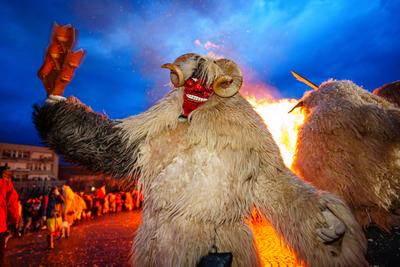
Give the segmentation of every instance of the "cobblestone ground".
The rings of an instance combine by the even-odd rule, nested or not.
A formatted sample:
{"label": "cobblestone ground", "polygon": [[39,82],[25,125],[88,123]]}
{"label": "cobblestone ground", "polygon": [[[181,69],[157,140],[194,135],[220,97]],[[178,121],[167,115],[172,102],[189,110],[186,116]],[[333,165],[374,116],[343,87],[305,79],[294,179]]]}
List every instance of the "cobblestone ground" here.
{"label": "cobblestone ground", "polygon": [[[89,222],[84,222],[72,228],[70,238],[56,241],[55,245],[55,249],[51,251],[47,250],[46,236],[47,232],[43,231],[36,233],[29,233],[21,239],[10,239],[7,251],[6,264],[9,266],[77,266],[128,266],[128,259],[135,232],[140,222],[140,212],[128,212],[124,213],[103,216]],[[267,226],[257,224],[252,227],[257,239],[257,246],[259,250],[265,266],[296,266],[293,255],[281,245],[273,229]]]}
{"label": "cobblestone ground", "polygon": [[[140,212],[129,212],[103,216],[92,221],[82,223],[72,228],[71,238],[56,241],[56,248],[51,251],[47,250],[46,231],[42,231],[38,233],[29,233],[21,239],[11,239],[8,244],[6,259],[6,266],[123,266],[128,266],[128,260],[135,232],[139,225],[141,216]],[[269,225],[257,223],[252,226],[260,256],[265,266],[301,266],[294,261],[294,255],[281,244],[273,229]],[[376,229],[368,230],[367,236],[369,245],[367,258],[372,266],[399,266],[400,258],[400,230],[396,227],[391,235],[386,235]]]}
{"label": "cobblestone ground", "polygon": [[71,237],[68,239],[60,239],[55,242],[55,249],[51,251],[47,250],[46,231],[42,231],[38,233],[29,233],[21,239],[12,238],[8,243],[6,258],[6,266],[86,266],[128,266],[128,259],[132,244],[133,237],[140,222],[140,212],[125,212],[123,213],[102,216],[89,222],[84,222],[71,228]]}

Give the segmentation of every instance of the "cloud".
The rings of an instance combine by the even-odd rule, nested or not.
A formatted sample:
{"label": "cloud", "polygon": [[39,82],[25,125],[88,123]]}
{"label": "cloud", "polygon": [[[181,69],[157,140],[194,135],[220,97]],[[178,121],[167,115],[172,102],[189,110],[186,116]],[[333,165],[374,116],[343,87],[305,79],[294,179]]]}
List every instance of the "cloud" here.
{"label": "cloud", "polygon": [[194,42],[195,45],[203,48],[207,50],[216,50],[220,49],[220,46],[210,41],[206,41],[204,44],[198,39],[197,38]]}
{"label": "cloud", "polygon": [[[79,31],[77,47],[86,49],[87,53],[84,63],[78,70],[72,83],[67,89],[67,93],[76,95],[97,110],[105,110],[113,117],[120,117],[141,112],[169,90],[165,85],[169,80],[168,73],[158,67],[163,63],[172,61],[179,55],[190,52],[232,59],[240,65],[245,75],[245,84],[269,93],[274,92],[281,97],[301,97],[304,87],[292,78],[289,72],[292,68],[317,84],[331,77],[339,79],[351,79],[369,89],[373,89],[385,83],[399,79],[400,73],[398,66],[400,59],[400,25],[397,12],[400,8],[400,1],[373,1],[340,0],[336,1],[304,0],[283,1],[279,0],[261,1],[187,1],[183,2],[151,1],[85,1],[71,0],[39,5],[31,1],[3,1],[0,5],[0,21],[3,26],[0,30],[0,66],[3,72],[0,96],[4,95],[0,108],[1,114],[7,114],[12,107],[20,112],[20,118],[10,114],[8,119],[0,119],[1,124],[7,123],[11,129],[13,119],[33,130],[31,140],[38,140],[32,126],[30,116],[32,102],[42,101],[45,96],[40,82],[35,75],[40,65],[53,22],[72,23]],[[1,138],[8,136],[0,133]]]}

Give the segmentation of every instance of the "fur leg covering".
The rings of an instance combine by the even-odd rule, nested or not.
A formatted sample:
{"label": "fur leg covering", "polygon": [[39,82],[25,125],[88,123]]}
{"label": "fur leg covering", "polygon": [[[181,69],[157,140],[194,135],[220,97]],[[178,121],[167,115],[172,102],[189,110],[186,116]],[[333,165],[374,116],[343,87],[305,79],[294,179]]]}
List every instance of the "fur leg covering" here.
{"label": "fur leg covering", "polygon": [[132,264],[135,267],[195,267],[202,257],[212,250],[211,244],[215,243],[219,252],[232,252],[234,256],[233,259],[232,267],[251,267],[261,266],[251,230],[245,223],[223,224],[217,227],[216,235],[214,225],[205,223],[195,223],[197,222],[181,219],[168,220],[163,216],[157,215],[150,218],[144,215],[142,224],[139,229],[134,242]]}

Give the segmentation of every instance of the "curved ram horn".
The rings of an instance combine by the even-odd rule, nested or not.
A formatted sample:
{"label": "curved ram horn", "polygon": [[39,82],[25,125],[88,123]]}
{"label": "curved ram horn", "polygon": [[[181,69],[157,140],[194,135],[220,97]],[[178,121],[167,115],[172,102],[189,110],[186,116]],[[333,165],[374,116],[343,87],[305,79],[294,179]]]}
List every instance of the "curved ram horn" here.
{"label": "curved ram horn", "polygon": [[167,63],[160,66],[163,68],[169,69],[171,71],[170,73],[170,77],[171,81],[175,87],[180,87],[184,85],[184,81],[185,81],[183,73],[181,69],[176,65],[171,63]]}
{"label": "curved ram horn", "polygon": [[213,83],[212,86],[215,93],[216,94],[221,97],[230,97],[236,94],[240,89],[242,85],[243,80],[243,76],[240,69],[237,64],[230,60],[224,59],[216,60],[216,64],[220,67],[224,74],[216,79]]}
{"label": "curved ram horn", "polygon": [[196,63],[196,59],[200,57],[200,56],[194,53],[188,53],[182,55],[175,59],[176,60],[172,63],[168,63],[161,66],[162,68],[166,68],[171,70],[170,77],[172,84],[173,82],[174,87],[180,87],[184,85],[185,80],[189,78],[192,74],[191,70],[193,69],[193,65],[191,68],[190,66]]}

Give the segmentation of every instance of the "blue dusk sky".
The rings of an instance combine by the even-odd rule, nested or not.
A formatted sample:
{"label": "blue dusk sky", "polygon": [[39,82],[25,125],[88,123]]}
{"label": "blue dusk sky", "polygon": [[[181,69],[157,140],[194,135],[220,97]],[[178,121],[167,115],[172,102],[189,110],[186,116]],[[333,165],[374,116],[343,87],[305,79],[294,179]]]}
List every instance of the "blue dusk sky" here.
{"label": "blue dusk sky", "polygon": [[325,1],[321,0],[253,1],[233,1],[229,0],[209,1],[84,1],[17,1],[0,1],[0,65],[1,69],[0,90],[0,142],[17,143],[39,145],[40,141],[31,121],[32,104],[44,102],[45,92],[36,72],[41,65],[53,23],[72,24],[78,31],[77,48],[85,49],[87,54],[65,94],[74,95],[97,111],[106,113],[113,119],[126,117],[145,110],[170,90],[168,71],[159,67],[164,63],[173,61],[177,56],[189,52],[226,57],[236,61],[244,72],[245,86],[244,91],[270,94],[277,98],[300,98],[306,87],[291,76],[290,70],[295,70],[318,84],[330,78],[339,79],[350,79],[367,89],[372,90],[386,83],[400,79],[400,1],[363,1],[347,0]]}

